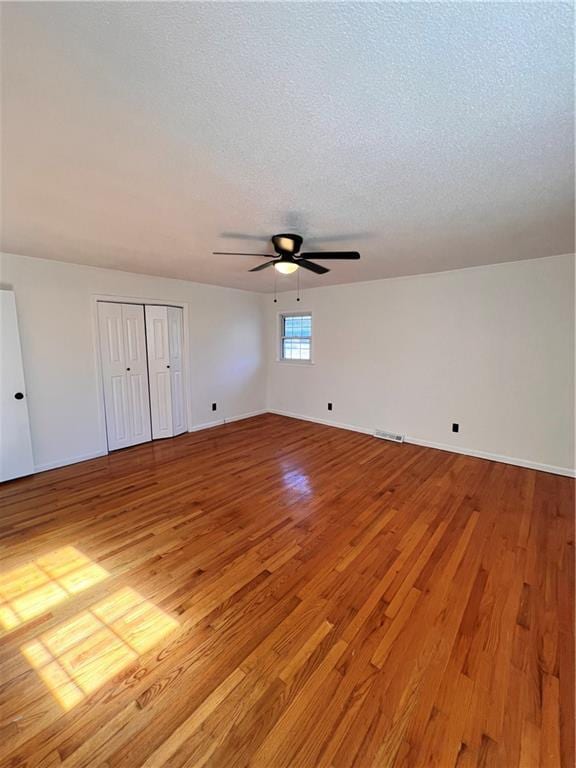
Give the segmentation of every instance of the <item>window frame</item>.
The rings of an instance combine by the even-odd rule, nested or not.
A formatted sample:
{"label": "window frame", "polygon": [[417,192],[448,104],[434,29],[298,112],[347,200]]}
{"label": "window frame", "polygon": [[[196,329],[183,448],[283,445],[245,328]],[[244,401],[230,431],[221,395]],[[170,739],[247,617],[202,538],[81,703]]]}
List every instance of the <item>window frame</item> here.
{"label": "window frame", "polygon": [[[278,322],[277,361],[283,364],[292,365],[313,365],[313,319],[312,312],[304,310],[290,312],[278,312]],[[284,351],[284,339],[304,339],[309,340],[310,348],[310,358],[306,360],[291,359],[283,357]],[[310,336],[294,337],[290,337],[284,336],[284,320],[288,317],[300,317],[303,316],[310,317]]]}

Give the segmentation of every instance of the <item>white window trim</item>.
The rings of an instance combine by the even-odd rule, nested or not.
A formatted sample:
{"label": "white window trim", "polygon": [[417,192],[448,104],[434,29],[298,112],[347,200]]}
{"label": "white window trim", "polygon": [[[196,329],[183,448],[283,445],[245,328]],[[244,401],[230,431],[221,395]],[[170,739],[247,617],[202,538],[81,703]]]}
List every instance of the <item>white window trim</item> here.
{"label": "white window trim", "polygon": [[[314,319],[311,311],[303,309],[298,311],[290,312],[281,311],[277,313],[276,355],[276,362],[286,365],[307,366],[314,365],[314,344],[313,340],[314,328]],[[311,318],[311,323],[312,333],[310,337],[310,360],[303,360],[283,359],[282,355],[283,323],[283,318],[291,316],[300,316],[301,315],[309,315]]]}

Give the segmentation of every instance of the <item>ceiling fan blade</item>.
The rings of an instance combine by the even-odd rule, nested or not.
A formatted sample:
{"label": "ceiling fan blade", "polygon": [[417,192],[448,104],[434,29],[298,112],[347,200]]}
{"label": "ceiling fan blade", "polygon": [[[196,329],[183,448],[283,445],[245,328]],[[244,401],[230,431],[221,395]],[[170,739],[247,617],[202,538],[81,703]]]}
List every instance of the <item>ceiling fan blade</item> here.
{"label": "ceiling fan blade", "polygon": [[262,257],[269,258],[273,256],[273,254],[267,253],[257,253],[235,252],[212,252],[213,255],[233,255],[254,256],[258,256]]}
{"label": "ceiling fan blade", "polygon": [[322,266],[314,263],[303,258],[299,258],[297,261],[298,266],[305,268],[318,274],[324,274],[330,271],[329,269]]}
{"label": "ceiling fan blade", "polygon": [[262,270],[275,264],[277,262],[274,260],[265,263],[257,266],[247,271],[252,272],[254,272]]}
{"label": "ceiling fan blade", "polygon": [[341,252],[313,252],[303,253],[298,256],[301,258],[328,259],[353,260],[357,260],[360,259],[360,253],[355,251],[343,251]]}

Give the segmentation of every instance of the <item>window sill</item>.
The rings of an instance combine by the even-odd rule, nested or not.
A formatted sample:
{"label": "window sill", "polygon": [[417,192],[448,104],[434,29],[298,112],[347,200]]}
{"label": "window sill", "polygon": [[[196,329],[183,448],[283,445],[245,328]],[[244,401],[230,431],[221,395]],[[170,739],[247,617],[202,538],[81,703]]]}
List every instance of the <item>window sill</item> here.
{"label": "window sill", "polygon": [[300,360],[302,361],[294,360],[288,360],[276,359],[276,363],[283,365],[292,365],[301,367],[304,366],[312,366],[315,364],[314,361],[310,361]]}

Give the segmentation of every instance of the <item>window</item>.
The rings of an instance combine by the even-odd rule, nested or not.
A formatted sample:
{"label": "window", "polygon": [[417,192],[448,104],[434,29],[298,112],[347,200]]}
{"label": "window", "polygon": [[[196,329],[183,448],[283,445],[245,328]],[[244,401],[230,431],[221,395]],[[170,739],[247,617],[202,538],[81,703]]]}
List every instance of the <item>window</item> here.
{"label": "window", "polygon": [[310,314],[286,314],[281,316],[281,338],[280,359],[284,361],[298,361],[311,362],[311,329],[312,319]]}

